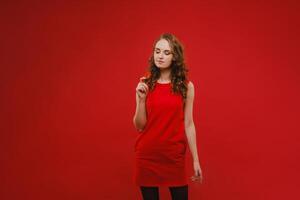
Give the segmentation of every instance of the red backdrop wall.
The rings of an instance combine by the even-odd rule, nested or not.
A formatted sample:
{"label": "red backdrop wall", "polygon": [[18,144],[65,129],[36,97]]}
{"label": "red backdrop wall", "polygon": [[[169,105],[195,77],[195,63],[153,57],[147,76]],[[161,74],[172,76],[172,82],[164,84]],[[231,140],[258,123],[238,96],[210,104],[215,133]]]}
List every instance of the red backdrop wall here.
{"label": "red backdrop wall", "polygon": [[[189,77],[195,85],[194,120],[196,127],[198,150],[204,179],[201,185],[190,182],[189,192],[190,198],[211,200],[220,199],[241,200],[252,199],[298,199],[300,195],[296,191],[299,187],[300,170],[299,155],[299,99],[300,74],[299,65],[299,2],[291,1],[148,1],[83,1],[63,2],[57,1],[45,2],[11,1],[1,2],[1,127],[1,200],[24,199],[57,199],[87,200],[94,199],[114,200],[121,199],[141,199],[140,194],[132,179],[134,154],[133,147],[137,133],[131,120],[135,111],[135,89],[139,79],[145,72],[153,41],[163,32],[172,32],[184,43],[187,64],[190,70]],[[188,150],[187,159],[189,176],[193,174],[191,155]],[[167,188],[161,188],[161,199],[170,199]]]}

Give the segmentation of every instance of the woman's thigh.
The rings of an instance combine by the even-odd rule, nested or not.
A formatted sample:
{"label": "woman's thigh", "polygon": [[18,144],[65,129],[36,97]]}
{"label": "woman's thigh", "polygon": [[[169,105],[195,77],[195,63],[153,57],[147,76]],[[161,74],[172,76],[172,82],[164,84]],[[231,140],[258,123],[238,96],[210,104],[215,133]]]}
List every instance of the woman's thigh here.
{"label": "woman's thigh", "polygon": [[171,194],[172,200],[188,200],[188,185],[185,185],[183,186],[169,187],[169,190]]}
{"label": "woman's thigh", "polygon": [[143,198],[143,200],[159,200],[159,188],[157,187],[151,187],[141,186],[140,188]]}

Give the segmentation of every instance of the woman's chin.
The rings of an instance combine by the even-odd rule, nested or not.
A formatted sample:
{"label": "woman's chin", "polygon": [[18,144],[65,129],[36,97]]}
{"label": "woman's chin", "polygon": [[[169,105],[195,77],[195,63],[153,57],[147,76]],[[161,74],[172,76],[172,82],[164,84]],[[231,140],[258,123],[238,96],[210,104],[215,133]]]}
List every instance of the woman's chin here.
{"label": "woman's chin", "polygon": [[167,69],[168,67],[164,65],[158,64],[155,65],[160,69]]}

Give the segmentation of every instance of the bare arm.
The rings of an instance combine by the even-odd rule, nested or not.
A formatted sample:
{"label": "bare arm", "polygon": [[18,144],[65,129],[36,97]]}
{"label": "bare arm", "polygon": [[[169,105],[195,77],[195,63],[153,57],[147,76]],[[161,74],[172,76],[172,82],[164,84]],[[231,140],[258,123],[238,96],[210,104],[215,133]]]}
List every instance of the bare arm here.
{"label": "bare arm", "polygon": [[146,111],[145,100],[143,100],[139,99],[138,94],[136,94],[136,110],[134,115],[133,120],[134,125],[138,131],[142,131],[144,128],[146,124],[147,119],[146,118]]}
{"label": "bare arm", "polygon": [[185,122],[184,120],[185,126],[185,131],[188,141],[191,152],[194,162],[199,162],[198,154],[197,150],[196,137],[196,132],[194,123],[193,118],[193,109],[194,91],[194,86],[192,82],[190,81],[188,85],[187,97],[186,101],[185,110]]}
{"label": "bare arm", "polygon": [[144,128],[146,124],[147,120],[146,107],[146,97],[148,93],[148,88],[147,84],[143,83],[142,79],[144,79],[144,77],[140,78],[140,81],[136,89],[136,110],[134,115],[133,120],[134,125],[139,132],[141,132]]}

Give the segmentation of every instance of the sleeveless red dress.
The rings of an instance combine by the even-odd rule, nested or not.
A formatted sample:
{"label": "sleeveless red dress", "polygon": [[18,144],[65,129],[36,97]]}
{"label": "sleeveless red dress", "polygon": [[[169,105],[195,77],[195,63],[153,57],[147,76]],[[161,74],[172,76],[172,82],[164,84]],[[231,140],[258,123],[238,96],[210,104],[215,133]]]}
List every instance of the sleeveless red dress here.
{"label": "sleeveless red dress", "polygon": [[137,186],[181,186],[187,184],[187,180],[185,164],[185,155],[188,142],[185,134],[184,121],[184,109],[182,95],[171,93],[171,83],[156,83],[153,91],[149,91],[146,98],[146,104],[147,122],[144,130],[140,132],[136,139],[134,150],[135,150],[135,158],[134,181]]}

